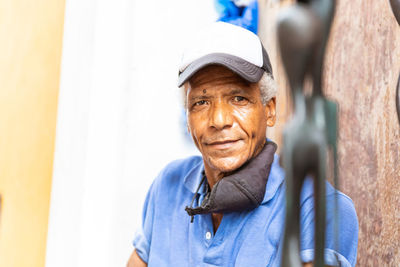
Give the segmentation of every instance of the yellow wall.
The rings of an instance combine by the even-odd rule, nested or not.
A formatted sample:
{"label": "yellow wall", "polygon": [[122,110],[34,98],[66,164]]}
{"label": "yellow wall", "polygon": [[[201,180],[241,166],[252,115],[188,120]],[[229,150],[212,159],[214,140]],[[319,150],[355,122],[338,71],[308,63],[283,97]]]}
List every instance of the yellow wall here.
{"label": "yellow wall", "polygon": [[0,0],[0,193],[2,197],[2,208],[0,220],[0,267],[7,267],[44,266],[52,171],[60,68],[65,0]]}

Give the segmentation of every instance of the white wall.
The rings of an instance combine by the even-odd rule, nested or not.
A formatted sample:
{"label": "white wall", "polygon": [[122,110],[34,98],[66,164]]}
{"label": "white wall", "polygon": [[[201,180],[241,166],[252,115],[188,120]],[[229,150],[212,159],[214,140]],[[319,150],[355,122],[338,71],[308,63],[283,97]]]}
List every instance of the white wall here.
{"label": "white wall", "polygon": [[46,262],[46,267],[97,266],[124,266],[132,249],[131,241],[134,233],[140,223],[142,203],[151,181],[164,165],[174,159],[198,152],[188,143],[182,133],[180,95],[176,87],[177,67],[187,34],[216,18],[212,0],[141,1],[137,0],[66,0],[62,66],[55,155]]}

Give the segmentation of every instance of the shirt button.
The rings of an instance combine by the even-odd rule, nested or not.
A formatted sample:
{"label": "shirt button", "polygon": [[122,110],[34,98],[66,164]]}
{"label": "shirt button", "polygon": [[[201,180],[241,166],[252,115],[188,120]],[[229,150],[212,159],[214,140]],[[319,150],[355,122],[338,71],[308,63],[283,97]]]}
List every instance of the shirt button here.
{"label": "shirt button", "polygon": [[211,238],[211,233],[209,232],[207,232],[205,236],[207,240],[210,240]]}

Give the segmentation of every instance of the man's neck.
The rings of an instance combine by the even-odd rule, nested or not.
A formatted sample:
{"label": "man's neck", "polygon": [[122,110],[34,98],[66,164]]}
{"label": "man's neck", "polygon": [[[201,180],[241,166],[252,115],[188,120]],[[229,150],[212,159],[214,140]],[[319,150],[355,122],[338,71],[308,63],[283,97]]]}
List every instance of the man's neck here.
{"label": "man's neck", "polygon": [[214,234],[216,233],[219,226],[222,220],[223,216],[223,214],[221,213],[212,213],[212,219]]}
{"label": "man's neck", "polygon": [[222,172],[221,171],[210,168],[209,166],[205,164],[204,169],[208,184],[211,190],[215,184],[227,174]]}

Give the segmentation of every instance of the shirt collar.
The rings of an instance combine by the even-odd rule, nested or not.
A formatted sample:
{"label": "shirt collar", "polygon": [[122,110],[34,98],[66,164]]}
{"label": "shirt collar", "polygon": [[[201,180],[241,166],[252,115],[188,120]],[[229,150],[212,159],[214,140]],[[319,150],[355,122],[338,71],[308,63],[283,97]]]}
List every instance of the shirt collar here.
{"label": "shirt collar", "polygon": [[[186,176],[184,178],[184,184],[185,186],[190,192],[195,193],[200,183],[203,176],[204,168],[204,166],[202,158],[199,159],[201,159],[197,164],[196,163],[192,169],[190,169]],[[202,186],[198,192],[198,193],[203,194],[205,194],[205,186]]]}
{"label": "shirt collar", "polygon": [[[284,178],[284,170],[280,167],[279,162],[279,156],[275,154],[268,180],[264,197],[262,204],[266,203],[274,197],[279,188],[283,182]],[[184,178],[184,185],[190,192],[195,193],[201,181],[203,175],[204,167],[204,163],[201,157],[201,160],[191,168]],[[205,186],[202,186],[198,193],[201,194],[206,194]]]}
{"label": "shirt collar", "polygon": [[267,183],[266,188],[266,190],[262,204],[266,203],[274,197],[282,184],[284,180],[284,171],[279,164],[279,157],[276,153],[274,156],[274,160],[272,164],[271,169]]}

